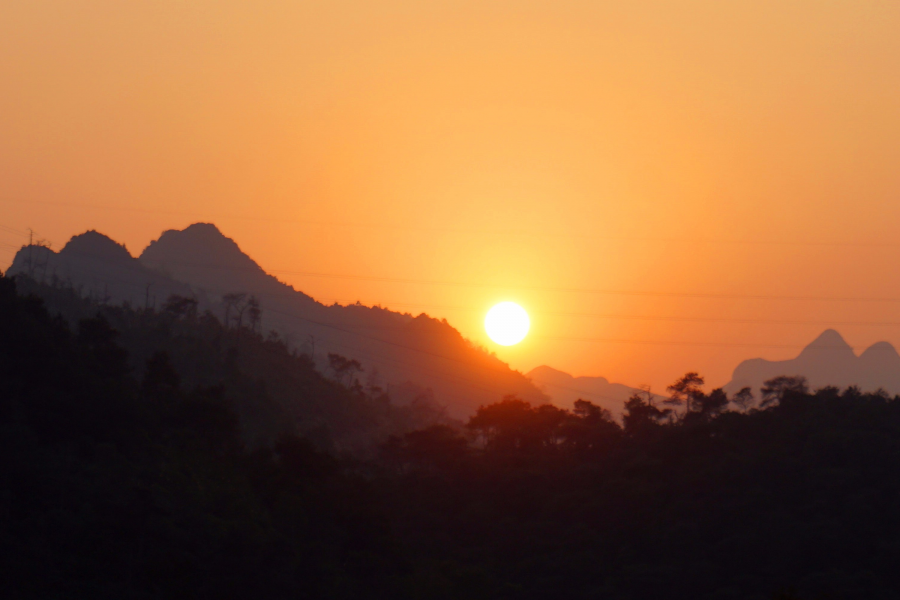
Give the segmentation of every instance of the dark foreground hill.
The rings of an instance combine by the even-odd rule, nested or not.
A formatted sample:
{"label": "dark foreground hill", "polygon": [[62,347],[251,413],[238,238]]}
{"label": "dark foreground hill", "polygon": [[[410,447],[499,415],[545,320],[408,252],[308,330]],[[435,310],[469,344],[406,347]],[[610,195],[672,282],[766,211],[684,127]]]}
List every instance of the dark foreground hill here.
{"label": "dark foreground hill", "polygon": [[[694,373],[679,382],[681,404],[662,405],[647,397],[629,399],[621,426],[598,406],[580,401],[569,411],[508,398],[477,410],[464,430],[438,425],[392,437],[371,460],[340,459],[291,434],[280,435],[271,445],[251,446],[241,433],[243,418],[233,410],[253,398],[260,388],[194,384],[167,352],[153,352],[138,371],[120,343],[133,334],[116,332],[105,318],[82,319],[73,332],[62,318],[52,318],[37,299],[17,296],[11,280],[0,277],[0,552],[4,559],[4,598],[167,598],[468,599],[620,598],[625,599],[893,599],[900,584],[900,512],[900,399],[829,388],[810,395],[793,381],[768,397],[768,407],[734,409],[720,389],[705,393]],[[177,325],[191,315],[175,312],[171,350],[185,354],[198,346],[193,334]],[[363,422],[380,417],[367,404],[337,401]],[[140,339],[155,341],[159,324],[137,330]],[[355,393],[335,382],[331,392]]]}
{"label": "dark foreground hill", "polygon": [[[17,297],[11,279],[0,277],[0,555],[3,559],[3,597],[11,599],[64,598],[118,599],[175,598],[360,598],[371,590],[390,592],[402,578],[402,565],[364,480],[295,436],[284,434],[271,446],[249,451],[240,433],[240,420],[232,409],[242,398],[258,406],[252,385],[236,398],[228,398],[232,385],[187,387],[166,353],[153,354],[140,377],[134,377],[127,352],[117,343],[120,337],[104,318],[83,319],[73,333],[62,319],[52,319],[37,299]],[[190,334],[180,340],[187,352],[193,348]]]}
{"label": "dark foreground hill", "polygon": [[266,272],[212,224],[197,223],[181,231],[169,230],[147,247],[137,260],[122,246],[94,231],[74,237],[58,254],[47,248],[32,246],[20,250],[7,274],[27,274],[41,282],[61,281],[109,305],[158,306],[173,293],[198,299],[200,311],[211,309],[221,321],[246,323],[249,298],[258,299],[262,318],[253,326],[262,333],[273,329],[292,347],[312,356],[321,370],[327,368],[327,354],[335,353],[358,360],[377,385],[394,388],[397,401],[403,396],[413,399],[427,389],[455,417],[462,418],[504,394],[515,394],[536,403],[547,398],[523,375],[469,341],[445,321],[395,312],[381,307],[325,305],[283,283]]}
{"label": "dark foreground hill", "polygon": [[114,333],[115,342],[124,351],[123,368],[139,379],[145,377],[148,363],[162,351],[178,375],[178,382],[187,389],[204,388],[217,389],[238,418],[238,430],[244,443],[252,447],[271,444],[282,434],[303,435],[321,447],[360,455],[368,452],[389,435],[448,420],[442,408],[425,398],[398,406],[384,390],[364,386],[349,375],[340,379],[322,375],[307,356],[293,351],[277,336],[264,336],[245,327],[226,327],[210,312],[201,313],[195,303],[184,299],[166,304],[159,310],[102,304],[95,299],[83,298],[67,286],[40,284],[24,275],[18,275],[15,280],[20,293],[40,298],[51,314],[58,315],[76,330],[82,321],[99,317]]}

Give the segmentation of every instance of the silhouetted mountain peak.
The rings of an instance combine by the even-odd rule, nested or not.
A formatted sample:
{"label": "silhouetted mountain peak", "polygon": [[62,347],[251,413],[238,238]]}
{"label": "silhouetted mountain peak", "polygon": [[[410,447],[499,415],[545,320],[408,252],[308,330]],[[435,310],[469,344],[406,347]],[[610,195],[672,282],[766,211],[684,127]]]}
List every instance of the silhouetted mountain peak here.
{"label": "silhouetted mountain peak", "polygon": [[234,240],[225,236],[213,223],[195,223],[182,230],[167,230],[158,239],[150,243],[140,256],[140,260],[146,264],[167,269],[175,265],[206,268],[236,268],[246,270],[262,271],[255,261],[243,252]]}
{"label": "silhouetted mountain peak", "polygon": [[826,347],[831,348],[842,347],[851,348],[838,331],[831,329],[827,329],[807,346],[811,348],[816,347]]}
{"label": "silhouetted mountain peak", "polygon": [[[172,294],[199,298],[202,308],[227,321],[228,328],[247,326],[247,316],[243,312],[252,295],[259,303],[258,319],[252,326],[265,335],[274,330],[291,349],[304,353],[323,369],[328,354],[337,354],[362,360],[366,373],[390,385],[410,380],[422,389],[431,388],[436,402],[448,403],[448,413],[462,417],[481,405],[511,393],[538,404],[548,398],[522,374],[512,369],[495,356],[472,344],[447,322],[423,314],[416,317],[362,304],[325,306],[266,272],[212,223],[195,223],[182,230],[167,230],[147,246],[137,260],[122,246],[94,231],[75,237],[60,255],[36,246],[17,253],[11,272],[25,274],[38,281],[56,279],[68,283],[81,294],[115,304],[127,301],[131,306],[160,307]],[[229,294],[235,294],[244,300],[223,300]]]}
{"label": "silhouetted mountain peak", "polygon": [[213,238],[217,238],[230,239],[223,235],[215,224],[199,222],[190,225],[181,232],[188,235],[203,236],[207,236]]}
{"label": "silhouetted mountain peak", "polygon": [[873,356],[880,355],[900,358],[900,356],[894,346],[888,342],[882,341],[872,345],[864,351],[860,357],[863,358],[869,356]]}
{"label": "silhouetted mountain peak", "polygon": [[73,236],[59,253],[64,256],[68,255],[121,262],[133,261],[133,258],[125,246],[116,242],[107,236],[94,230],[90,230],[82,234]]}
{"label": "silhouetted mountain peak", "polygon": [[887,342],[882,341],[874,344],[868,348],[860,355],[859,360],[867,368],[885,371],[900,371],[900,356],[894,346]]}
{"label": "silhouetted mountain peak", "polygon": [[855,356],[852,348],[836,330],[832,329],[827,329],[814,340],[804,348],[800,355],[803,356],[812,351],[826,351],[843,354],[849,354]]}
{"label": "silhouetted mountain peak", "polygon": [[832,386],[841,388],[854,385],[864,390],[884,389],[892,393],[900,392],[900,355],[892,345],[886,342],[879,342],[869,347],[858,357],[838,332],[828,329],[812,342],[794,359],[771,361],[757,358],[741,362],[735,369],[731,381],[725,386],[725,390],[733,393],[745,386],[759,389],[767,379],[782,375],[802,375],[807,378],[811,387]]}

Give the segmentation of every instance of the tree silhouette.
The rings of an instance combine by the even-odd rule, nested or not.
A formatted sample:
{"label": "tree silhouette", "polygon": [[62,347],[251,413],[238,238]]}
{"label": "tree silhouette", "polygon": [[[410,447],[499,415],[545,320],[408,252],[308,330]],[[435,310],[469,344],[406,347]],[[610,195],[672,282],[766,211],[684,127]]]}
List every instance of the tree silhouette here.
{"label": "tree silhouette", "polygon": [[513,395],[507,395],[500,402],[487,406],[480,407],[467,423],[467,428],[475,433],[488,449],[508,451],[516,449],[531,449],[558,445],[561,433],[559,429],[566,418],[566,411],[550,405],[545,405],[535,408],[529,403]]}
{"label": "tree silhouette", "polygon": [[98,374],[108,377],[121,377],[130,372],[131,368],[128,362],[128,352],[115,343],[120,333],[113,329],[105,316],[99,313],[96,317],[89,319],[84,319],[79,322],[78,333],[76,339],[79,345],[88,350],[94,359],[94,367]]}
{"label": "tree silhouette", "polygon": [[335,353],[328,353],[329,368],[337,381],[343,384],[352,385],[356,379],[356,375],[363,371],[361,364],[358,360],[348,358]]}
{"label": "tree silhouette", "polygon": [[261,330],[261,317],[262,313],[259,301],[255,296],[251,295],[247,302],[247,309],[250,326],[251,331],[258,332]]}
{"label": "tree silhouette", "polygon": [[664,420],[668,419],[672,413],[672,409],[661,409],[655,406],[652,393],[646,389],[632,395],[626,402],[623,417],[624,431],[631,436],[643,435]]}
{"label": "tree silhouette", "polygon": [[699,409],[699,404],[703,394],[701,387],[704,383],[704,378],[695,372],[688,372],[674,383],[666,388],[670,395],[664,402],[676,407],[685,406],[685,413],[690,413]]}
{"label": "tree silhouette", "polygon": [[[803,378],[782,376],[765,382],[766,410],[753,410],[750,390],[740,390],[731,401],[742,411],[722,412],[728,397],[720,388],[703,394],[696,373],[675,383],[686,413],[678,420],[647,389],[627,401],[623,430],[605,409],[582,399],[571,410],[530,404],[512,395],[480,408],[467,423],[401,420],[414,414],[322,377],[309,358],[205,316],[194,320],[126,307],[99,307],[71,290],[39,288],[52,313],[34,296],[18,295],[14,281],[0,276],[0,549],[8,559],[3,588],[11,598],[248,598],[499,598],[534,600],[541,598],[892,598],[897,596],[900,520],[894,509],[900,487],[900,398],[856,388],[822,388],[810,393]],[[336,371],[357,373],[351,359],[334,354]],[[287,417],[263,428],[268,409]],[[348,433],[370,431],[364,441]]]}
{"label": "tree silhouette", "polygon": [[580,399],[575,401],[573,409],[562,425],[561,429],[567,445],[577,452],[598,452],[607,451],[618,442],[622,432],[621,428],[614,420],[609,411],[586,400]]}
{"label": "tree silhouette", "polygon": [[732,396],[732,401],[742,412],[746,412],[752,405],[754,400],[752,389],[749,387],[743,387]]}
{"label": "tree silhouette", "polygon": [[[223,295],[223,302],[225,309],[225,316],[224,323],[226,327],[231,327],[231,315],[232,311],[238,312],[241,316],[245,307],[243,303],[246,297],[246,293],[233,292]],[[240,325],[240,317],[237,317],[239,323]]]}
{"label": "tree silhouette", "polygon": [[381,449],[382,457],[398,471],[407,472],[411,470],[444,471],[459,468],[470,456],[468,441],[455,429],[447,425],[438,424],[424,429],[407,433],[402,436],[392,436]]}
{"label": "tree silhouette", "polygon": [[185,297],[173,294],[166,301],[163,305],[163,311],[173,315],[177,318],[185,318],[191,320],[197,318],[198,301],[194,298]]}
{"label": "tree silhouette", "polygon": [[806,394],[808,391],[808,384],[806,378],[802,376],[778,376],[764,382],[760,390],[762,398],[760,404],[762,408],[770,406],[777,402],[781,401],[787,393]]}
{"label": "tree silhouette", "polygon": [[694,408],[697,415],[703,420],[708,420],[716,416],[720,413],[728,406],[729,400],[727,395],[722,388],[716,388],[708,394],[701,394],[694,399]]}

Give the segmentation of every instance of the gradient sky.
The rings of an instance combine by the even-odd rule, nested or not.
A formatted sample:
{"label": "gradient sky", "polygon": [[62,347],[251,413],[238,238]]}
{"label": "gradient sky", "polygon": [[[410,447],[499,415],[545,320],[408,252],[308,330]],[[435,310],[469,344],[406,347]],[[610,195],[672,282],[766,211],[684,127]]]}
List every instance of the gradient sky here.
{"label": "gradient sky", "polygon": [[[344,1],[300,2],[34,1],[0,3],[0,266],[7,266],[29,226],[58,249],[73,234],[97,228],[137,253],[163,230],[213,221],[266,269],[320,300],[375,304],[442,317],[522,371],[546,363],[572,373],[661,388],[689,369],[723,385],[740,359],[790,357],[826,327],[836,327],[857,350],[883,338],[900,347],[900,2],[776,1]],[[532,334],[519,346],[504,349],[489,342],[480,324],[488,307],[500,300],[516,300],[532,314]]]}

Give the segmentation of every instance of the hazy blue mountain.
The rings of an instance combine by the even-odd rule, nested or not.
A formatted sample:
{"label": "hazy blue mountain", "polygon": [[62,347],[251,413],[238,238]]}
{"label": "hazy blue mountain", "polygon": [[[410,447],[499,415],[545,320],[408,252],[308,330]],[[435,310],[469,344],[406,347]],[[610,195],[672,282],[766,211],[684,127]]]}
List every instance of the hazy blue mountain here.
{"label": "hazy blue mountain", "polygon": [[576,400],[581,399],[587,400],[610,411],[616,419],[621,420],[625,401],[631,396],[641,390],[618,383],[610,383],[605,377],[590,377],[584,376],[576,377],[548,366],[539,366],[527,373],[532,382],[545,393],[552,398],[554,404],[564,408],[571,408]]}
{"label": "hazy blue mountain", "polygon": [[[76,237],[59,253],[33,246],[21,249],[9,273],[25,272],[46,281],[53,275],[88,294],[101,294],[111,303],[127,302],[143,307],[148,284],[158,306],[172,293],[198,298],[201,310],[210,309],[223,321],[227,312],[223,297],[227,294],[244,294],[244,303],[252,295],[259,299],[263,315],[258,329],[264,334],[273,330],[294,347],[313,356],[322,371],[327,371],[327,353],[335,353],[359,360],[365,369],[361,381],[389,389],[395,385],[399,396],[411,396],[409,389],[420,389],[426,397],[430,389],[435,401],[447,407],[450,416],[465,417],[480,405],[493,403],[506,394],[514,394],[535,404],[548,400],[526,377],[483,349],[472,344],[446,322],[423,314],[415,316],[379,307],[325,305],[268,274],[213,224],[197,223],[181,231],[167,230],[135,260],[125,247],[94,231]],[[238,309],[231,308],[228,316],[234,322]]]}
{"label": "hazy blue mountain", "polygon": [[900,356],[891,344],[884,342],[875,343],[858,356],[837,331],[829,328],[802,350],[796,358],[780,361],[771,361],[759,358],[742,361],[734,371],[731,381],[725,387],[726,391],[733,392],[749,385],[757,395],[764,380],[781,375],[801,375],[807,378],[811,387],[816,388],[832,385],[842,388],[855,385],[868,392],[881,388],[892,394],[900,394]]}

